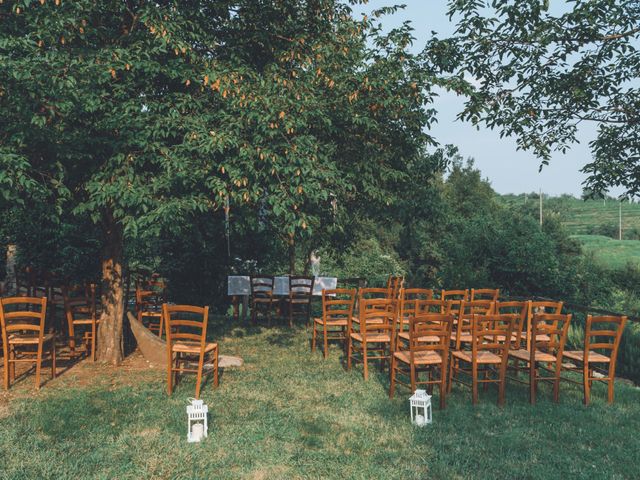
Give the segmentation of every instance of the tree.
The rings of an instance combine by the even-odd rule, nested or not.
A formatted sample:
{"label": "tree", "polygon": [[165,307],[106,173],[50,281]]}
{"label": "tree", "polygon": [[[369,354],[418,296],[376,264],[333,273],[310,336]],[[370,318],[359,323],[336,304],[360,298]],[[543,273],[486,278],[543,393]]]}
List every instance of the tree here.
{"label": "tree", "polygon": [[373,209],[392,205],[399,187],[407,178],[406,164],[432,140],[424,131],[436,112],[425,107],[431,100],[432,72],[420,68],[420,61],[405,51],[411,40],[407,25],[383,36],[372,19],[353,20],[349,7],[333,0],[288,0],[277,2],[245,0],[104,0],[19,0],[0,3],[0,77],[1,185],[9,188],[12,201],[22,200],[36,190],[60,212],[89,217],[100,227],[102,246],[103,311],[99,331],[98,359],[116,364],[122,359],[123,255],[125,240],[161,234],[164,228],[179,228],[210,211],[246,208],[262,216],[290,246],[291,269],[295,269],[295,242],[324,226],[333,198],[341,210],[360,202]]}
{"label": "tree", "polygon": [[[517,139],[518,148],[533,151],[547,165],[553,151],[565,152],[577,139],[578,126],[584,122],[595,122],[598,127],[597,137],[589,143],[594,159],[582,169],[589,176],[585,184],[595,195],[613,186],[622,186],[630,196],[640,193],[640,92],[638,83],[640,24],[640,2],[633,0],[568,0],[566,13],[551,13],[550,2],[537,0],[510,1],[458,0],[450,2],[450,15],[460,17],[454,37],[444,40],[435,40],[427,46],[441,69],[455,73],[461,84],[457,91],[470,95],[459,118],[499,129],[502,135],[514,135]],[[475,89],[465,86],[462,78],[479,85]]]}

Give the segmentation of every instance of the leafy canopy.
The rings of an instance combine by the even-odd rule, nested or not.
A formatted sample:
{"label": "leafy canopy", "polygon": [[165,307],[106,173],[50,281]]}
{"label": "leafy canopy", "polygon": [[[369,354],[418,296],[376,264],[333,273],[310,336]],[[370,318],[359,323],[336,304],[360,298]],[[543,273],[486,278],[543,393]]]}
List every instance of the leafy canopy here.
{"label": "leafy canopy", "polygon": [[576,141],[579,124],[586,122],[596,122],[598,136],[589,144],[594,158],[582,170],[588,175],[587,186],[593,192],[602,192],[613,186],[622,186],[630,196],[640,193],[640,83],[638,79],[640,64],[640,2],[633,0],[569,0],[565,1],[566,13],[553,13],[556,2],[529,0],[514,2],[503,0],[451,0],[449,14],[459,19],[454,37],[441,41],[435,40],[427,47],[441,68],[452,73],[460,80],[467,79],[478,85],[475,90],[463,89],[470,95],[459,118],[501,130],[501,135],[514,135],[520,149],[533,151],[546,165],[554,151],[564,152]]}
{"label": "leafy canopy", "polygon": [[39,187],[62,209],[124,226],[125,236],[158,233],[163,225],[186,222],[196,213],[248,204],[278,227],[279,235],[300,236],[324,227],[332,200],[340,208],[367,201],[371,206],[392,204],[399,185],[408,179],[406,166],[432,140],[422,129],[433,120],[435,112],[425,107],[431,100],[432,72],[421,68],[422,62],[405,51],[412,38],[408,25],[383,35],[374,19],[352,19],[348,6],[333,0],[293,0],[274,2],[239,0],[106,1],[22,0],[0,3],[0,129],[2,137],[0,184],[14,200]]}

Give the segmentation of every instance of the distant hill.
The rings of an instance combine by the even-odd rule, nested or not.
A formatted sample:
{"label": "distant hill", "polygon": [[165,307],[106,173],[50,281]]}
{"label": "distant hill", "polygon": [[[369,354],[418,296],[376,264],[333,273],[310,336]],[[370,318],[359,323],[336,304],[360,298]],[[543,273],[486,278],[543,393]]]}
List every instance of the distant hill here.
{"label": "distant hill", "polygon": [[[543,217],[552,215],[557,217],[573,236],[581,242],[585,252],[592,253],[597,261],[611,268],[615,269],[624,267],[629,262],[640,264],[640,204],[624,202],[622,206],[623,241],[618,240],[619,205],[618,200],[611,198],[605,200],[589,200],[585,201],[568,195],[557,197],[543,197]],[[512,205],[525,205],[525,194],[519,195],[500,195],[499,201]],[[538,194],[526,194],[526,204],[536,216],[539,198]]]}
{"label": "distant hill", "polygon": [[[543,200],[543,216],[552,212],[559,215],[561,222],[569,229],[570,233],[575,235],[602,234],[609,236],[617,236],[619,209],[619,204],[617,200],[612,198],[605,200],[583,200],[567,195],[556,197],[548,197],[544,195]],[[640,233],[640,204],[624,202],[622,206],[622,215],[623,237],[633,232]],[[509,204],[525,204],[525,194],[518,195],[500,195],[500,201]],[[526,203],[538,206],[538,194],[526,194]],[[606,232],[608,227],[612,232]]]}

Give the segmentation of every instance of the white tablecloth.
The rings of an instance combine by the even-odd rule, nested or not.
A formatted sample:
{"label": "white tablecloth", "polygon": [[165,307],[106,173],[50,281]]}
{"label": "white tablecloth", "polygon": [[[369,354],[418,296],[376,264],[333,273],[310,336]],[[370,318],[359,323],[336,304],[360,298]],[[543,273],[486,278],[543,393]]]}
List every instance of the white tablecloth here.
{"label": "white tablecloth", "polygon": [[[251,293],[249,276],[228,276],[228,296],[247,296]],[[337,288],[337,277],[315,277],[313,295],[320,296],[323,289],[333,289]],[[277,276],[274,280],[274,295],[280,295],[284,296],[289,294],[289,277],[285,276]]]}

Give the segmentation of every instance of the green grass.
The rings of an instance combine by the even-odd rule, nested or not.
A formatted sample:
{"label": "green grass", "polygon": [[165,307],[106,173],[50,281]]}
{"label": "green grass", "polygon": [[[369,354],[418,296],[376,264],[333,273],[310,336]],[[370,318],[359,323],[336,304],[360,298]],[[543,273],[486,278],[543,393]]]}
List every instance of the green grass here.
{"label": "green grass", "polygon": [[[558,215],[561,221],[572,235],[593,234],[593,229],[604,225],[614,226],[616,233],[619,222],[619,204],[617,200],[609,199],[605,202],[601,200],[584,200],[568,196],[548,197],[545,194],[543,204],[543,215]],[[622,221],[623,231],[634,229],[640,229],[640,203],[632,203],[624,202],[622,206]],[[510,194],[498,196],[502,203],[514,205],[523,205],[525,201],[524,194],[514,195]],[[526,203],[532,210],[537,216],[538,198],[528,195]]]}
{"label": "green grass", "polygon": [[[543,216],[558,218],[572,236],[580,241],[584,247],[585,252],[594,254],[595,259],[607,268],[618,269],[623,267],[630,263],[640,263],[640,240],[624,240],[624,234],[629,238],[636,238],[640,229],[640,204],[624,202],[622,206],[622,217],[623,237],[622,241],[600,234],[605,233],[612,236],[617,236],[619,220],[619,202],[610,198],[605,202],[601,200],[590,200],[586,201],[568,196],[550,197],[545,196],[543,206]],[[524,204],[525,198],[524,194],[518,195],[500,195],[498,200],[505,204],[520,205]],[[533,198],[529,195],[527,201],[533,215],[537,215],[538,198]]]}
{"label": "green grass", "polygon": [[408,423],[408,391],[400,389],[395,399],[388,400],[388,376],[377,371],[367,383],[363,381],[360,367],[345,372],[338,348],[333,348],[326,362],[319,352],[310,354],[306,329],[242,327],[230,321],[216,329],[223,354],[242,355],[246,366],[224,372],[217,390],[205,384],[202,397],[210,407],[210,436],[201,444],[187,444],[185,405],[194,392],[192,379],[181,383],[172,397],[165,394],[164,372],[123,367],[116,369],[86,363],[78,364],[34,394],[31,376],[0,398],[0,478],[132,478],[257,478],[385,478],[421,479],[430,478],[474,479],[497,478],[637,478],[640,459],[640,389],[618,382],[614,406],[605,404],[605,388],[596,384],[592,406],[583,407],[579,387],[563,382],[560,404],[553,404],[549,386],[541,386],[536,407],[529,404],[527,387],[510,382],[507,389],[507,406],[498,408],[494,388],[481,393],[480,404],[473,408],[467,387],[455,385],[446,410],[434,409],[434,423],[423,429],[414,428]]}
{"label": "green grass", "polygon": [[612,269],[617,269],[622,268],[629,263],[635,263],[640,265],[640,240],[615,240],[605,236],[599,235],[576,235],[572,238],[578,239],[583,246],[585,252],[593,254],[595,259],[603,265]]}

